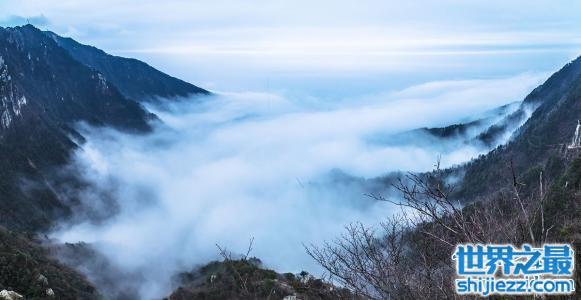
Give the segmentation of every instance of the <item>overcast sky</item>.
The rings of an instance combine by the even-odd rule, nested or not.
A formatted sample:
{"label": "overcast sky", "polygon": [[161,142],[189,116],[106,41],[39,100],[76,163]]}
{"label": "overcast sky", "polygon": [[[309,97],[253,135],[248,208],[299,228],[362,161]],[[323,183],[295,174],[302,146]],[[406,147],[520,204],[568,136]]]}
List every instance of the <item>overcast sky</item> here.
{"label": "overcast sky", "polygon": [[140,58],[167,72],[214,90],[300,89],[333,92],[338,84],[345,90],[340,93],[361,93],[372,90],[399,88],[424,81],[508,76],[524,72],[551,72],[581,52],[581,20],[578,16],[581,6],[580,1],[459,1],[455,0],[433,1],[393,1],[367,0],[363,1],[249,0],[242,1],[224,0],[200,1],[170,0],[166,1],[148,0],[139,1],[119,0],[81,1],[1,0],[0,5],[0,24],[11,26],[29,22],[38,26],[104,49],[115,54]]}

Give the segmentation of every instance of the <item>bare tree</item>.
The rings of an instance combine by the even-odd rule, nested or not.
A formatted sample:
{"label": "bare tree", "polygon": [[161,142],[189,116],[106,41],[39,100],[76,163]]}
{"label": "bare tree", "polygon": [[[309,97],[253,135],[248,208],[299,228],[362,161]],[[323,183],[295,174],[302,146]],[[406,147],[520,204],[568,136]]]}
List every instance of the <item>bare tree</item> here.
{"label": "bare tree", "polygon": [[520,189],[523,185],[519,182],[511,163],[512,189],[507,193],[500,193],[488,199],[464,205],[451,197],[455,187],[447,183],[438,161],[433,172],[422,174],[409,173],[398,181],[393,187],[400,192],[401,197],[396,199],[386,198],[381,195],[367,195],[374,199],[394,204],[401,209],[401,213],[391,217],[382,224],[379,231],[358,223],[347,226],[346,233],[331,243],[327,243],[320,247],[311,246],[307,248],[307,253],[330,274],[332,278],[362,297],[373,299],[454,299],[459,298],[453,291],[453,282],[454,272],[450,258],[454,248],[459,243],[534,243],[539,240],[535,235],[535,220],[540,219],[541,225],[540,235],[545,240],[551,227],[545,230],[543,181],[541,174],[539,181],[539,197],[522,198]]}
{"label": "bare tree", "polygon": [[[224,259],[225,264],[230,268],[236,277],[237,280],[240,284],[240,288],[242,292],[242,296],[250,296],[251,294],[248,288],[247,281],[248,283],[248,276],[243,276],[237,267],[232,258],[232,253],[225,248],[220,246],[221,245],[216,244],[219,251],[220,256]],[[254,237],[250,238],[248,249],[246,253],[241,259],[243,261],[247,261],[252,250],[253,249]]]}

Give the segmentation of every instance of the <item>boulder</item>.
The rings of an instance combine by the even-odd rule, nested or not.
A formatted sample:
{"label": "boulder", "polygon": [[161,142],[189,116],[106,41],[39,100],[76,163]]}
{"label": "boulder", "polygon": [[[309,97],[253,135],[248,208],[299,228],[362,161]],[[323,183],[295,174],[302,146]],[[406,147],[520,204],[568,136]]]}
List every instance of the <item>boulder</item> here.
{"label": "boulder", "polygon": [[0,299],[3,300],[15,300],[21,299],[25,298],[21,295],[13,291],[3,290],[1,291],[0,292]]}

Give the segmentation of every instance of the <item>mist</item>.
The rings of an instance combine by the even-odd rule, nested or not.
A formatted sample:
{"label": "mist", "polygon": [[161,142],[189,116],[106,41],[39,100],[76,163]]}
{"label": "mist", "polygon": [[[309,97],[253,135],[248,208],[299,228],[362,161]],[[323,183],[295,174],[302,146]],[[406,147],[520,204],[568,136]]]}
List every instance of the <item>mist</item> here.
{"label": "mist", "polygon": [[[63,224],[49,235],[62,242],[87,242],[122,274],[140,274],[137,286],[140,298],[164,297],[172,291],[171,276],[219,258],[216,243],[236,253],[246,251],[250,237],[255,239],[252,255],[261,259],[266,266],[281,272],[309,271],[319,275],[321,271],[305,253],[303,244],[319,244],[340,235],[345,225],[358,221],[373,226],[395,210],[390,205],[372,200],[364,195],[371,189],[381,192],[388,189],[365,180],[396,171],[421,172],[431,170],[439,156],[444,167],[463,163],[491,149],[477,143],[458,142],[452,147],[442,148],[436,140],[429,143],[375,143],[376,137],[393,135],[422,127],[438,127],[479,118],[495,107],[521,100],[546,74],[522,74],[517,76],[497,79],[431,82],[400,90],[333,100],[260,92],[229,93],[217,91],[215,96],[171,101],[147,107],[161,119],[149,135],[133,135],[106,128],[96,128],[80,124],[78,129],[87,140],[75,153],[71,166],[90,184],[81,194],[83,207],[114,214],[99,222],[77,218]],[[96,281],[94,270],[80,270]],[[106,193],[116,202],[113,206],[103,199]],[[118,286],[126,284],[120,276]]]}

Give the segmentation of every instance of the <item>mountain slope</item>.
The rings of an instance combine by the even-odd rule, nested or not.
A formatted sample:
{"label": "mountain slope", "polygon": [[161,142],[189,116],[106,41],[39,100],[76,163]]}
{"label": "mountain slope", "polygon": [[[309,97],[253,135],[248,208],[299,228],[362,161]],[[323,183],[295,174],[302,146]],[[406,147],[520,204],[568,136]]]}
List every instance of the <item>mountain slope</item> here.
{"label": "mountain slope", "polygon": [[476,118],[468,119],[463,122],[443,127],[425,127],[386,136],[375,137],[373,142],[385,145],[411,145],[421,147],[435,147],[441,151],[448,149],[453,149],[465,144],[472,144],[476,146],[484,146],[488,148],[492,148],[502,142],[504,135],[512,133],[525,120],[520,120],[515,117],[521,105],[519,102],[513,102],[486,112]]}
{"label": "mountain slope", "polygon": [[361,299],[346,289],[336,287],[320,279],[316,278],[304,271],[298,274],[288,273],[280,274],[264,267],[258,258],[243,258],[235,260],[214,261],[191,272],[182,272],[174,278],[179,287],[167,298],[171,300],[212,299],[317,299]]}
{"label": "mountain slope", "polygon": [[[49,298],[64,299],[102,299],[95,288],[81,275],[51,258],[52,250],[42,247],[43,241],[14,232],[9,231],[0,226],[0,290],[11,290],[23,295],[28,299],[45,299]],[[54,294],[51,298],[49,293]]]}
{"label": "mountain slope", "polygon": [[578,119],[581,119],[581,58],[577,58],[554,74],[544,83],[531,92],[524,100],[523,106],[539,106],[534,111],[531,116],[515,134],[509,143],[471,162],[464,167],[465,174],[463,183],[457,193],[457,197],[470,200],[488,195],[494,191],[509,185],[512,181],[510,168],[511,160],[516,174],[524,174],[535,167],[545,171],[545,177],[549,180],[555,179],[564,168],[554,168],[555,165],[559,165],[571,155],[576,156],[576,150],[568,150],[566,146],[571,141]]}
{"label": "mountain slope", "polygon": [[[151,97],[187,95],[193,92],[207,93],[188,84],[172,78],[138,61],[104,56],[103,61],[113,60],[116,68],[120,63],[126,73],[136,72],[137,76],[125,81],[113,76],[111,80],[96,68],[86,65],[73,57],[73,53],[62,47],[52,37],[32,26],[26,26],[0,29],[0,289],[12,290],[30,299],[99,299],[103,298],[85,277],[53,259],[64,249],[76,249],[75,247],[54,245],[45,247],[52,242],[37,238],[34,233],[48,230],[57,220],[70,216],[78,202],[72,189],[84,185],[72,170],[62,168],[69,160],[72,153],[85,139],[75,130],[77,123],[82,122],[97,126],[105,126],[136,134],[148,133],[152,128],[151,122],[158,119],[125,94]],[[112,80],[118,81],[125,89],[121,91]],[[68,197],[60,197],[64,191]]]}
{"label": "mountain slope", "polygon": [[65,38],[51,32],[46,32],[59,46],[68,51],[71,56],[82,63],[101,73],[121,91],[126,97],[136,100],[150,100],[158,97],[165,98],[184,97],[195,94],[209,94],[209,92],[203,89],[181,80],[170,76],[157,70],[145,63],[135,59],[125,58],[111,55],[101,50],[94,47],[81,44],[70,38]]}
{"label": "mountain slope", "polygon": [[51,169],[67,162],[70,152],[77,146],[71,137],[79,135],[71,128],[77,122],[86,122],[94,125],[109,126],[132,132],[146,132],[151,129],[148,122],[155,117],[146,111],[137,103],[124,97],[119,91],[98,72],[87,67],[75,60],[63,49],[41,31],[31,25],[21,27],[9,28],[0,28],[0,204],[0,224],[12,229],[29,230],[45,229],[58,216],[67,214],[69,207],[57,195],[50,183],[52,176]]}

